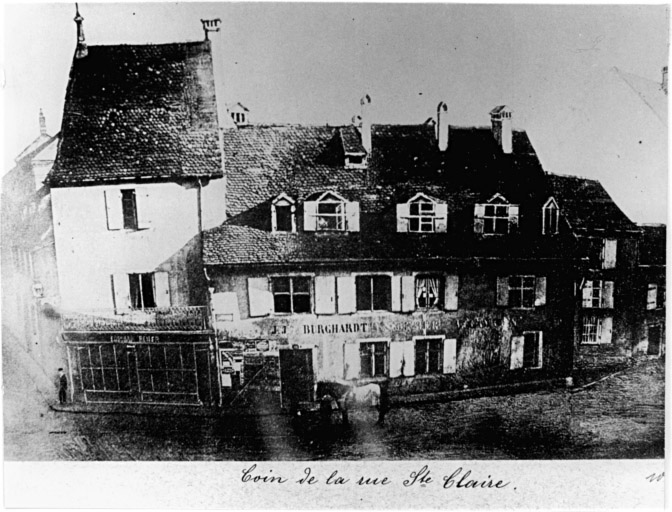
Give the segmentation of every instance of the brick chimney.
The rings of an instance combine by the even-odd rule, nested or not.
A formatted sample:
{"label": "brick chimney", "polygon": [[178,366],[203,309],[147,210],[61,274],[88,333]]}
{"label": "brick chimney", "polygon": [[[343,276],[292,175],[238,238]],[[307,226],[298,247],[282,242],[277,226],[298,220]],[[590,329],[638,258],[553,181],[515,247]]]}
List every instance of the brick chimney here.
{"label": "brick chimney", "polygon": [[447,106],[444,102],[440,102],[437,107],[437,112],[436,135],[439,151],[446,151],[448,147],[449,135],[449,124],[448,119]]}
{"label": "brick chimney", "polygon": [[47,135],[46,120],[42,110],[41,108],[39,111],[39,119],[40,135]]}
{"label": "brick chimney", "polygon": [[494,137],[504,154],[512,154],[512,111],[505,105],[495,107],[490,113],[492,128],[492,132]]}
{"label": "brick chimney", "polygon": [[361,109],[361,135],[362,145],[369,156],[372,150],[371,129],[370,109],[371,99],[367,93],[360,101]]}
{"label": "brick chimney", "polygon": [[75,59],[80,59],[85,57],[88,55],[88,51],[85,39],[83,28],[83,22],[84,18],[80,14],[78,10],[78,5],[76,2],[76,15],[74,19],[76,23],[77,27],[77,43],[75,55]]}
{"label": "brick chimney", "polygon": [[231,116],[228,111],[225,90],[224,50],[223,46],[221,26],[221,19],[217,18],[213,19],[200,19],[204,30],[205,41],[210,41],[213,66],[213,72],[215,84],[215,92],[217,107],[218,122],[220,128],[233,128],[236,126]]}

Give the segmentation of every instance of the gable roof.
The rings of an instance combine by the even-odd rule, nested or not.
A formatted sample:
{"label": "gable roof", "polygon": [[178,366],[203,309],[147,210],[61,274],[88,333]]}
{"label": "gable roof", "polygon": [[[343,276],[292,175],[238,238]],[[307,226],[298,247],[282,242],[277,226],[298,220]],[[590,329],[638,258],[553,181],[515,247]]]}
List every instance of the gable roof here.
{"label": "gable roof", "polygon": [[51,186],[74,186],[136,178],[179,179],[201,177],[217,178],[222,176],[210,41],[184,43],[137,45],[88,46],[88,57],[73,59],[66,96],[61,134],[62,138],[54,167],[47,178]]}

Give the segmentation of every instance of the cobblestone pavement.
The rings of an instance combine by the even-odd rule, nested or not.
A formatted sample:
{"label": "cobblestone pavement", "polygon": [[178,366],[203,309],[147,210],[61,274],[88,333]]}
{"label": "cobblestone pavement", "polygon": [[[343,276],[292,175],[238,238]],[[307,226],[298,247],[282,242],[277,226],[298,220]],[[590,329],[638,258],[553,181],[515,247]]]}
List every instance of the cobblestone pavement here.
{"label": "cobblestone pavement", "polygon": [[5,460],[331,460],[473,459],[663,458],[664,454],[664,363],[659,361],[647,361],[576,393],[563,389],[510,396],[487,397],[437,404],[395,408],[390,411],[383,426],[376,425],[374,413],[354,413],[351,427],[336,424],[327,427],[275,415],[244,418],[211,418],[180,416],[138,416],[123,414],[75,414],[50,411],[47,402],[55,397],[55,386],[43,379],[39,382],[25,369],[25,358],[3,349],[5,439]]}

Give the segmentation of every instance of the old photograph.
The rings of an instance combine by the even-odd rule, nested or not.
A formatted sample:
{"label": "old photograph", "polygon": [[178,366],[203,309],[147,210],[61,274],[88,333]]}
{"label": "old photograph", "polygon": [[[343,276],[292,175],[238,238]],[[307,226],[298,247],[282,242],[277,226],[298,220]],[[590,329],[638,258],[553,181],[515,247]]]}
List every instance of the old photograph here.
{"label": "old photograph", "polygon": [[[4,7],[4,167],[2,173],[2,342],[4,462],[238,461],[237,480],[274,478],[262,461],[484,461],[653,460],[663,464],[665,428],[668,5],[548,5],[156,2],[15,4]],[[463,467],[443,480],[444,486],[498,487],[495,476],[477,478]],[[662,479],[653,469],[640,478]]]}

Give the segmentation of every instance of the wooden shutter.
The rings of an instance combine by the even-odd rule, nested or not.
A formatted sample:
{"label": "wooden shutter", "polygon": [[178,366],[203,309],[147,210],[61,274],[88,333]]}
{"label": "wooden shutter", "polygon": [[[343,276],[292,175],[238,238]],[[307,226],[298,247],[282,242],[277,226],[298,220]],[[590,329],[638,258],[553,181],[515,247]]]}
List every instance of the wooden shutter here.
{"label": "wooden shutter", "polygon": [[408,232],[409,226],[408,218],[410,214],[410,206],[408,203],[396,204],[397,232]]}
{"label": "wooden shutter", "polygon": [[356,310],[356,299],[355,280],[354,276],[339,276],[337,279],[337,291],[338,313],[341,314],[354,313]]}
{"label": "wooden shutter", "polygon": [[518,231],[519,221],[519,205],[511,205],[508,207],[509,223],[509,232],[514,233]]}
{"label": "wooden shutter", "polygon": [[360,202],[345,202],[346,224],[346,230],[352,232],[360,232]]}
{"label": "wooden shutter", "polygon": [[485,204],[476,204],[474,210],[474,233],[481,234],[484,232],[484,226]]}
{"label": "wooden shutter", "polygon": [[273,296],[268,287],[268,278],[264,277],[259,278],[248,278],[248,291],[249,313],[250,317],[267,316],[273,312]]}
{"label": "wooden shutter", "polygon": [[404,366],[405,371],[404,354],[404,347],[403,342],[394,342],[394,341],[390,343],[390,377],[396,377],[403,376],[402,371],[402,363]]}
{"label": "wooden shutter", "polygon": [[349,380],[359,378],[361,364],[360,357],[359,343],[354,343],[346,343],[343,345],[344,351],[344,378]]}
{"label": "wooden shutter", "polygon": [[391,278],[391,311],[398,312],[402,311],[402,277],[394,274]]}
{"label": "wooden shutter", "polygon": [[453,311],[458,309],[458,300],[459,280],[459,276],[455,275],[446,275],[445,278],[445,285],[444,308],[446,310],[453,310]]}
{"label": "wooden shutter", "polygon": [[121,191],[118,189],[109,189],[104,191],[104,197],[107,219],[107,226],[108,230],[119,230],[123,228],[123,219],[122,206]]}
{"label": "wooden shutter", "polygon": [[336,314],[336,281],[335,276],[315,276],[315,314]]}
{"label": "wooden shutter", "polygon": [[403,346],[404,360],[404,376],[413,376],[415,373],[415,342],[412,340],[402,342]]}
{"label": "wooden shutter", "polygon": [[524,336],[513,336],[511,342],[511,352],[510,369],[518,369],[523,367],[524,341]]}
{"label": "wooden shutter", "polygon": [[602,265],[604,269],[615,268],[616,264],[617,241],[612,239],[606,239],[603,241],[602,258]]}
{"label": "wooden shutter", "polygon": [[537,276],[535,280],[535,307],[542,306],[546,305],[546,296],[547,282],[546,277],[542,276]]}
{"label": "wooden shutter", "polygon": [[598,324],[599,343],[606,344],[610,344],[612,341],[612,335],[613,321],[612,317],[603,317],[605,318],[598,319],[599,325]]}
{"label": "wooden shutter", "polygon": [[145,229],[151,227],[152,223],[152,217],[150,207],[150,199],[148,189],[144,188],[140,188],[135,190],[138,229]]}
{"label": "wooden shutter", "polygon": [[276,206],[273,202],[271,205],[271,214],[272,232],[277,232],[277,217]]}
{"label": "wooden shutter", "polygon": [[613,308],[614,281],[603,281],[602,302],[601,307],[606,308]]}
{"label": "wooden shutter", "polygon": [[240,318],[237,293],[233,292],[221,292],[212,294],[212,305],[213,315],[215,323],[219,323],[225,321],[234,321]]}
{"label": "wooden shutter", "polygon": [[171,301],[169,281],[169,272],[154,272],[154,278],[155,300],[157,307],[171,307]]}
{"label": "wooden shutter", "polygon": [[317,221],[317,202],[313,201],[306,201],[303,203],[304,223],[304,231],[316,231]]}
{"label": "wooden shutter", "polygon": [[589,280],[583,280],[582,297],[582,307],[586,308],[590,308],[592,305],[592,291],[593,281]]}
{"label": "wooden shutter", "polygon": [[114,308],[117,313],[130,309],[130,286],[128,274],[115,274],[111,276],[112,281]]}
{"label": "wooden shutter", "polygon": [[401,300],[402,312],[410,312],[415,311],[415,280],[414,276],[402,276],[401,281],[401,289],[402,289]]}
{"label": "wooden shutter", "polygon": [[543,366],[543,331],[539,331],[538,334],[538,368],[542,368]]}
{"label": "wooden shutter", "polygon": [[447,232],[447,224],[448,216],[447,207],[448,205],[444,203],[440,203],[435,205],[435,232]]}
{"label": "wooden shutter", "polygon": [[497,306],[508,306],[509,302],[509,277],[497,277]]}
{"label": "wooden shutter", "polygon": [[456,359],[457,353],[456,349],[457,345],[457,339],[444,339],[443,364],[443,374],[456,373]]}

